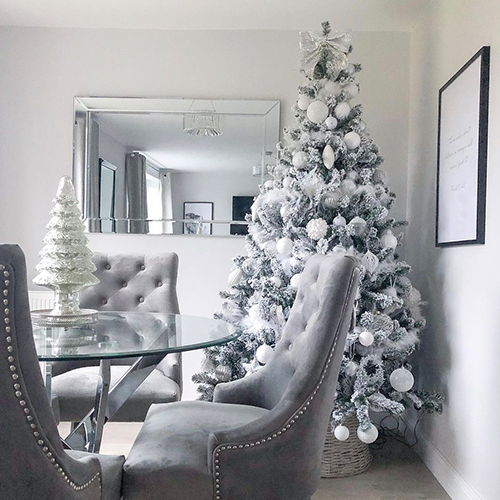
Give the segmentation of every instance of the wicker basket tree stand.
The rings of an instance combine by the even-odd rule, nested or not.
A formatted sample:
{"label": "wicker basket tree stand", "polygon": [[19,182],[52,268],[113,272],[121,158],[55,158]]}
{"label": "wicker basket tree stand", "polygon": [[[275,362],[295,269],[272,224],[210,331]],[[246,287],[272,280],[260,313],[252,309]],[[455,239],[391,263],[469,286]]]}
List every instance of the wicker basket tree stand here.
{"label": "wicker basket tree stand", "polygon": [[325,443],[322,460],[321,473],[321,478],[335,478],[346,477],[362,473],[370,466],[372,459],[368,445],[360,441],[357,436],[357,432],[358,422],[356,416],[349,416],[343,424],[349,429],[349,438],[345,441],[340,441],[336,439],[331,428],[329,427]]}

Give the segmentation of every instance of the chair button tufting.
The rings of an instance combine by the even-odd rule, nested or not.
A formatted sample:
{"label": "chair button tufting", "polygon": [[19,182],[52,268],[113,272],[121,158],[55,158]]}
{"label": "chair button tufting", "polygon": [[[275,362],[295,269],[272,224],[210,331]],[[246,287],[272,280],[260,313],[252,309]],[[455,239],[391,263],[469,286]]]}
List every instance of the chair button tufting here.
{"label": "chair button tufting", "polygon": [[143,264],[140,265],[140,269],[141,271],[145,270],[145,265]]}
{"label": "chair button tufting", "polygon": [[157,287],[159,287],[163,286],[163,283],[160,281],[157,282]]}
{"label": "chair button tufting", "polygon": [[108,270],[112,269],[111,268],[110,264],[109,263],[105,265],[105,269]]}
{"label": "chair button tufting", "polygon": [[122,284],[122,288],[128,287],[127,286],[127,282],[123,282]]}
{"label": "chair button tufting", "polygon": [[102,299],[101,303],[102,305],[106,305],[107,304],[107,300],[106,299]]}
{"label": "chair button tufting", "polygon": [[144,302],[144,297],[139,297],[138,300],[141,304],[142,303]]}
{"label": "chair button tufting", "polygon": [[288,347],[288,350],[291,351],[293,347],[293,345],[291,342]]}

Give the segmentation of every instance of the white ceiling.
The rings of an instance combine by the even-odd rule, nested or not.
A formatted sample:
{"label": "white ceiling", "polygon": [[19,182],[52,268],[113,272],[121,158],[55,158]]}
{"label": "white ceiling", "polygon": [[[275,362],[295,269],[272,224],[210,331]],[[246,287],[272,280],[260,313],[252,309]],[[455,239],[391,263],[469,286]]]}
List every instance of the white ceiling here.
{"label": "white ceiling", "polygon": [[329,20],[337,26],[362,31],[411,31],[415,18],[428,3],[437,0],[0,0],[0,26],[23,26],[89,28],[163,29],[171,30],[236,29],[285,29],[289,30],[318,29],[322,21]]}

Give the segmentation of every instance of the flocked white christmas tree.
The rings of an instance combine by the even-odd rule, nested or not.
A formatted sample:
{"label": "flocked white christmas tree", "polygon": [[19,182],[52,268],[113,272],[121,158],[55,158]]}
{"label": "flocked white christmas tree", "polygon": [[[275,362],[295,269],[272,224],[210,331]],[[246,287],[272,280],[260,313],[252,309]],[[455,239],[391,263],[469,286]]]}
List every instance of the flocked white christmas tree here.
{"label": "flocked white christmas tree", "polygon": [[285,325],[307,259],[314,254],[349,254],[357,259],[361,270],[360,285],[356,307],[356,326],[349,335],[338,382],[336,399],[332,393],[332,421],[337,439],[346,440],[349,433],[344,424],[349,416],[355,415],[359,422],[358,437],[367,444],[377,439],[377,429],[371,422],[369,410],[384,411],[397,417],[409,406],[429,412],[441,411],[442,395],[414,389],[414,379],[408,359],[417,346],[425,321],[420,311],[421,297],[408,278],[411,266],[398,259],[397,250],[401,236],[394,236],[393,229],[406,225],[388,216],[396,196],[387,187],[387,175],[380,167],[382,159],[363,122],[361,106],[350,103],[360,90],[354,76],[362,68],[348,61],[351,50],[350,33],[331,33],[329,24],[324,22],[322,34],[310,32],[301,33],[302,71],[307,80],[299,89],[299,96],[293,108],[297,119],[295,126],[284,130],[285,144],[278,144],[279,160],[270,173],[272,178],[264,183],[253,205],[246,245],[248,256],[236,256],[228,282],[230,289],[220,294],[225,300],[220,317],[234,324],[242,333],[239,339],[226,345],[207,349],[203,371],[193,376],[203,399],[210,399],[216,384],[250,374],[266,362]]}
{"label": "flocked white christmas tree", "polygon": [[69,177],[64,176],[60,181],[54,203],[54,207],[50,212],[51,218],[47,226],[48,232],[43,240],[44,246],[39,254],[41,260],[35,269],[40,273],[32,280],[35,284],[55,290],[55,304],[51,314],[56,315],[76,315],[80,314],[78,295],[78,291],[87,286],[100,282],[92,273],[97,269],[92,261],[92,252],[87,246],[88,240],[84,233],[85,228],[73,185]]}

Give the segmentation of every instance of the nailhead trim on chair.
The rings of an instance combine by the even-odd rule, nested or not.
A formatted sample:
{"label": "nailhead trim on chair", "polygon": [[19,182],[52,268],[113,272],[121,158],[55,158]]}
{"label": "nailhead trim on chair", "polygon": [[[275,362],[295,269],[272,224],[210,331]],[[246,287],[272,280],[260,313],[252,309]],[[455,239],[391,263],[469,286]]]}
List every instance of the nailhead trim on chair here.
{"label": "nailhead trim on chair", "polygon": [[[215,467],[216,471],[215,476],[215,480],[216,500],[221,500],[220,487],[220,473],[219,458],[222,451],[234,449],[254,447],[274,439],[286,432],[307,410],[318,391],[325,377],[325,374],[330,364],[335,351],[337,340],[337,338],[332,347],[325,366],[321,374],[319,382],[305,403],[293,416],[285,426],[271,435],[254,442],[236,445],[225,445],[217,447],[215,451]],[[352,286],[352,279],[351,281],[347,295],[348,297]],[[344,310],[342,316],[344,316]]]}
{"label": "nailhead trim on chair", "polygon": [[[29,425],[34,438],[44,454],[50,461],[55,469],[60,473],[62,477],[74,490],[79,491],[84,489],[100,477],[100,471],[96,474],[88,481],[82,485],[78,485],[70,479],[65,471],[56,459],[43,439],[40,438],[40,433],[37,429],[37,425],[33,423],[32,410],[28,407],[28,403],[22,398],[23,394],[21,390],[21,385],[16,381],[20,378],[17,372],[17,366],[15,363],[15,357],[11,354],[15,351],[12,344],[11,329],[11,325],[9,302],[9,298],[10,272],[6,269],[4,265],[0,265],[0,270],[4,278],[2,294],[4,298],[2,302],[5,307],[4,312],[5,316],[4,321],[5,325],[4,330],[7,335],[5,339],[8,345],[7,348],[8,355],[7,360],[10,363],[9,368],[12,373],[12,378],[14,381],[13,387],[16,398],[19,398],[19,404],[25,415],[26,420]],[[101,485],[99,481],[99,487],[101,490]]]}

